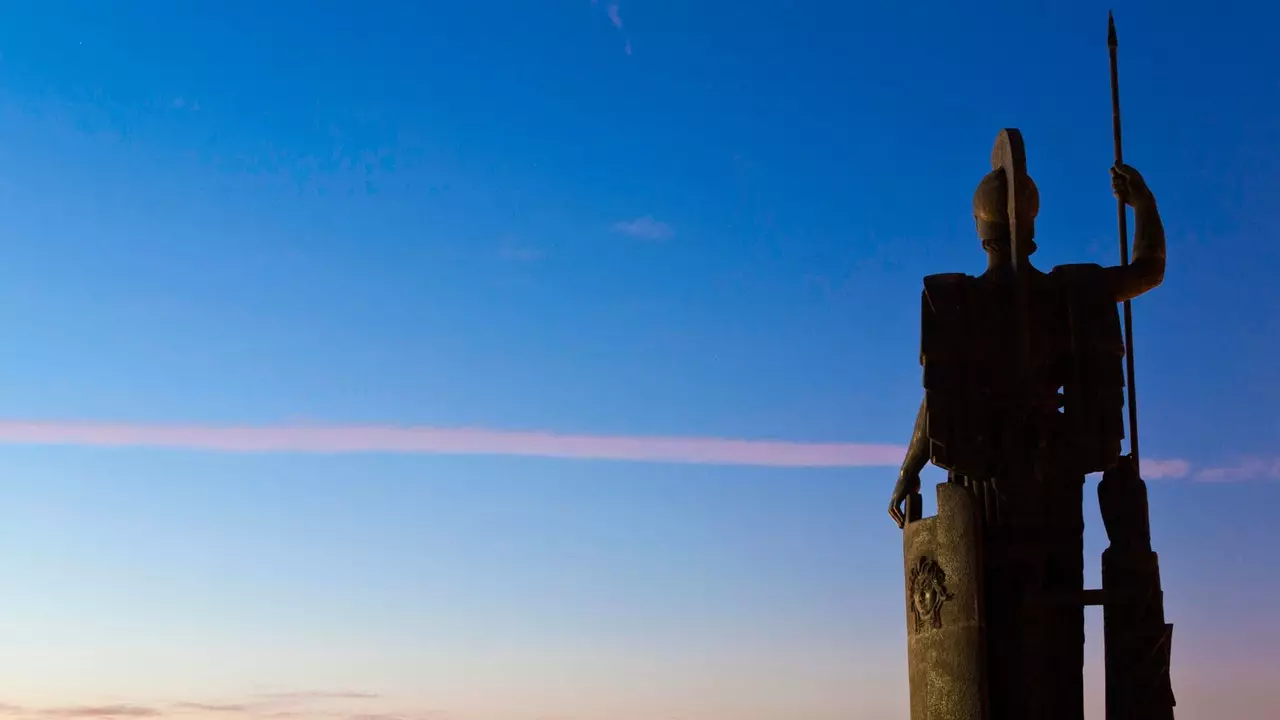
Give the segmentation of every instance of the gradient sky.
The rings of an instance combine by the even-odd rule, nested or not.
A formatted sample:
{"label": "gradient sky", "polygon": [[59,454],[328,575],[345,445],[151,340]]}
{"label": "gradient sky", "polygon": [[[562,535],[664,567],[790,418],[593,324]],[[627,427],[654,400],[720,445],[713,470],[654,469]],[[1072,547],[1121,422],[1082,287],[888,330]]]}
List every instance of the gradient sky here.
{"label": "gradient sky", "polygon": [[[456,720],[887,720],[907,713],[900,537],[884,510],[921,392],[917,347],[920,276],[983,267],[968,204],[1000,127],[1021,127],[1042,198],[1037,263],[1114,262],[1117,253],[1104,4],[1036,11],[1024,3],[524,0],[7,2],[0,30],[0,549],[0,717],[449,718]],[[1171,258],[1164,287],[1135,303],[1143,446],[1170,617],[1180,717],[1265,717],[1280,699],[1275,504],[1280,501],[1277,244],[1280,221],[1280,61],[1273,4],[1117,1],[1127,159],[1144,173],[1161,204]],[[1090,584],[1105,543],[1091,490],[1085,510]],[[1100,707],[1099,612],[1090,614],[1089,707]]]}

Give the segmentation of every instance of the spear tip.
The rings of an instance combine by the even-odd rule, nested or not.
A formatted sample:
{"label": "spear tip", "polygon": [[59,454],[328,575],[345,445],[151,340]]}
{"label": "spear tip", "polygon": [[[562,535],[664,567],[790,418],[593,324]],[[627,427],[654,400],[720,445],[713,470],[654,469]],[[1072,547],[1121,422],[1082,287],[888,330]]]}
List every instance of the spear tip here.
{"label": "spear tip", "polygon": [[1117,37],[1113,14],[1110,9],[1108,12],[1108,46],[1114,48],[1118,46]]}

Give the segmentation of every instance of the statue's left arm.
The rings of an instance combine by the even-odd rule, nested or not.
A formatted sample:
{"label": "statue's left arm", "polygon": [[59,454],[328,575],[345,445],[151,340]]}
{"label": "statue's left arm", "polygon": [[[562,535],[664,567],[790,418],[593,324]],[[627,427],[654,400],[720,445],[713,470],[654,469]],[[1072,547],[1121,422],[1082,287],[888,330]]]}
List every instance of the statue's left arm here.
{"label": "statue's left arm", "polygon": [[1108,281],[1117,302],[1130,300],[1160,285],[1164,277],[1166,262],[1166,245],[1163,224],[1153,195],[1139,172],[1128,165],[1119,165],[1111,169],[1113,192],[1134,210],[1134,240],[1132,261],[1127,265],[1107,268]]}

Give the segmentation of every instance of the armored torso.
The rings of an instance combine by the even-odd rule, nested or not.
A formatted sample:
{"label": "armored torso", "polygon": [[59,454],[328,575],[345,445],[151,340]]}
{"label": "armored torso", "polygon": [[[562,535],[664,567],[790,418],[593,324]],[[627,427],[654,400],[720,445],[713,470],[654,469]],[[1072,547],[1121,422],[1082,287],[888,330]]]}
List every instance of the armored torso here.
{"label": "armored torso", "polygon": [[1014,285],[996,276],[934,275],[925,278],[922,305],[921,361],[924,373],[930,458],[935,465],[971,477],[988,477],[995,473],[1009,425],[1022,419],[1034,424],[1059,458],[1069,459],[1071,471],[1082,474],[1104,470],[1117,463],[1123,432],[1123,344],[1116,303],[1104,283],[1101,265],[1061,265],[1049,273],[1033,272],[1027,287],[1029,366],[1023,375],[1015,366],[1018,337]]}

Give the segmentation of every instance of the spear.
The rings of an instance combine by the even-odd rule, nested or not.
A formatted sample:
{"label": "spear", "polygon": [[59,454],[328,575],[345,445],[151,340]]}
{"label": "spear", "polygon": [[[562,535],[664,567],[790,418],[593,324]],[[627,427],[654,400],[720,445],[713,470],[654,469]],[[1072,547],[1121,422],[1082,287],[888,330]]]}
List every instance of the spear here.
{"label": "spear", "polygon": [[[1127,299],[1123,302],[1124,334],[1126,354],[1126,378],[1130,453],[1135,471],[1139,469],[1139,449],[1134,357],[1131,301]],[[1118,43],[1113,14],[1108,12],[1108,44],[1110,60],[1110,74],[1115,164],[1118,168],[1123,162],[1117,51]],[[1123,198],[1117,198],[1120,255],[1122,267],[1129,264],[1129,256],[1126,202]]]}

